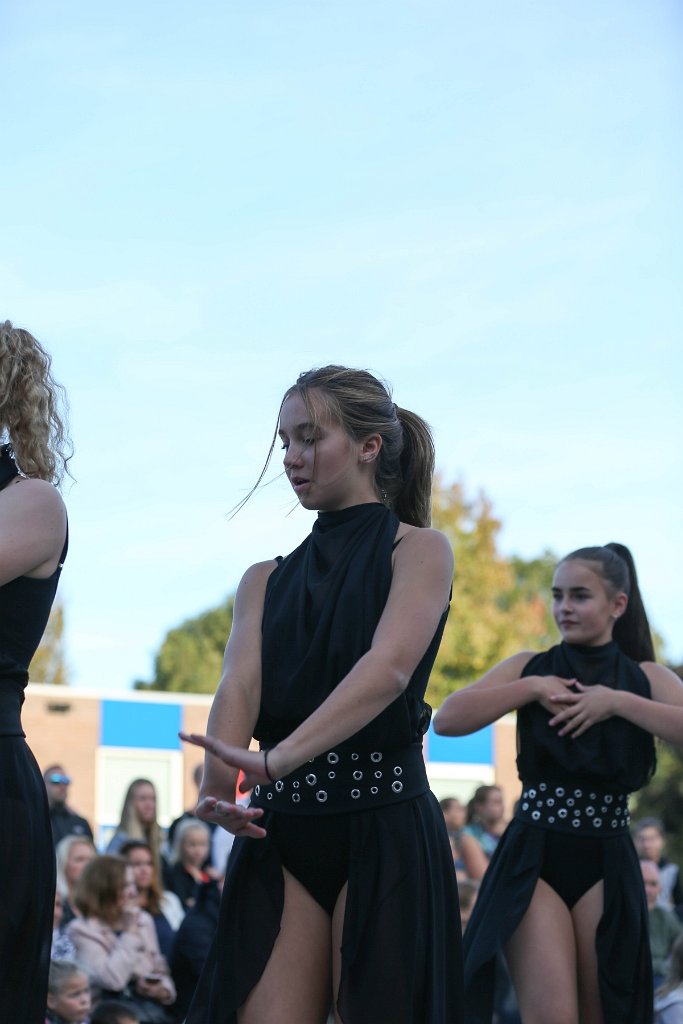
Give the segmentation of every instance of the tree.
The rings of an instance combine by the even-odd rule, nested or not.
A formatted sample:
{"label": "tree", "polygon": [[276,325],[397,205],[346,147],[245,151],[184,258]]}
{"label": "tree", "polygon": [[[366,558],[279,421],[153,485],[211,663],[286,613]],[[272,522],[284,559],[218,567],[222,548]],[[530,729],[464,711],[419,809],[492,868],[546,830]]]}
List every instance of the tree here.
{"label": "tree", "polygon": [[52,608],[42,640],[30,664],[30,678],[32,682],[62,685],[69,685],[69,673],[65,655],[64,631],[65,623],[64,607],[62,601],[56,601]]}
{"label": "tree", "polygon": [[490,500],[481,492],[473,501],[466,497],[462,483],[446,486],[437,478],[433,496],[433,525],[449,537],[454,551],[455,561],[452,608],[427,692],[428,701],[437,708],[449,693],[476,679],[501,659],[526,648],[538,650],[552,643],[552,622],[545,596],[549,593],[555,558],[549,551],[529,562],[517,557],[508,559],[499,552],[497,546],[501,523],[493,514]]}
{"label": "tree", "polygon": [[229,597],[223,604],[186,621],[168,632],[155,659],[154,678],[151,682],[136,681],[134,685],[135,689],[159,690],[175,692],[200,693],[214,693],[220,677],[225,646],[231,629],[234,601],[234,597]]}

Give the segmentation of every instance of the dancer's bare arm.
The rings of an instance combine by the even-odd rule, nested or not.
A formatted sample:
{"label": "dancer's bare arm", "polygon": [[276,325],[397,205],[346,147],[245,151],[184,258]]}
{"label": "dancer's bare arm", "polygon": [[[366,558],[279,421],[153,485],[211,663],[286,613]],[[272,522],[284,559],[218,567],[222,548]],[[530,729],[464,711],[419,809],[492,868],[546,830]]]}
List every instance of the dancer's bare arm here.
{"label": "dancer's bare arm", "polygon": [[557,704],[550,704],[549,697],[554,694],[561,701],[574,681],[553,676],[521,675],[524,669],[533,656],[533,652],[523,651],[506,659],[495,666],[478,680],[448,697],[434,718],[434,729],[438,734],[456,736],[472,733],[497,720],[504,715],[533,701],[539,701],[548,711],[557,711]]}

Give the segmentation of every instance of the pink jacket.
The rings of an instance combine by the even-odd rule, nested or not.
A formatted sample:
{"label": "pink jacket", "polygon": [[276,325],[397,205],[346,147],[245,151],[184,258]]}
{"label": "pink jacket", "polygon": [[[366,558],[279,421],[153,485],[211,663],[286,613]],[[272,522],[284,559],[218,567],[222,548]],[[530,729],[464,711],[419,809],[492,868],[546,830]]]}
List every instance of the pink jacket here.
{"label": "pink jacket", "polygon": [[79,962],[86,971],[94,988],[120,991],[138,978],[154,975],[161,976],[160,1001],[165,1004],[175,1001],[176,991],[166,962],[160,951],[153,919],[147,912],[137,909],[134,927],[117,934],[111,926],[96,918],[76,918],[67,926],[67,934],[75,946]]}

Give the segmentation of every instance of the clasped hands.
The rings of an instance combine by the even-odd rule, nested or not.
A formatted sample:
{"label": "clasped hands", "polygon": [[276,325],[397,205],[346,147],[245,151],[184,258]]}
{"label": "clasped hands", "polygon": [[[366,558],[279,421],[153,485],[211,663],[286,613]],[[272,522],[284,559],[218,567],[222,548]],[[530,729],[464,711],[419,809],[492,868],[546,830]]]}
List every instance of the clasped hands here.
{"label": "clasped hands", "polygon": [[556,676],[539,677],[543,685],[538,700],[552,715],[548,725],[557,729],[558,735],[576,738],[584,733],[593,725],[615,714],[616,691],[599,684],[586,686],[575,679],[566,680]]}

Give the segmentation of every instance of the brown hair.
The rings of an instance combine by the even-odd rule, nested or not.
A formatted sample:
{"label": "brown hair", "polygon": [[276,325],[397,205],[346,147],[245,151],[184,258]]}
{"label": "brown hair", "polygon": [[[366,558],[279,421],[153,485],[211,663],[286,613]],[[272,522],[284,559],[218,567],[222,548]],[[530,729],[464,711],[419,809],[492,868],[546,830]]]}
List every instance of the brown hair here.
{"label": "brown hair", "polygon": [[152,880],[146,892],[140,891],[140,896],[144,901],[143,908],[153,916],[161,913],[161,905],[163,897],[163,890],[156,865],[153,851],[149,843],[142,840],[130,840],[122,845],[119,852],[121,856],[125,857],[130,866],[129,856],[131,852],[141,849],[150,853],[152,860]]}
{"label": "brown hair", "polygon": [[85,918],[93,917],[111,925],[116,922],[120,914],[120,894],[126,880],[127,861],[121,856],[104,854],[96,857],[87,863],[75,886],[74,903]]}
{"label": "brown hair", "polygon": [[613,638],[626,655],[636,661],[655,661],[655,652],[649,623],[641,595],[633,556],[627,546],[611,541],[608,545],[580,548],[565,556],[559,564],[573,560],[588,562],[601,578],[612,597],[621,592],[627,595],[628,601],[625,611],[615,623],[613,630]]}
{"label": "brown hair", "polygon": [[[431,519],[431,495],[435,461],[434,443],[429,425],[416,414],[393,404],[389,386],[368,371],[336,365],[329,365],[302,373],[284,395],[280,408],[288,398],[299,394],[314,426],[326,415],[339,424],[354,441],[361,441],[373,434],[380,434],[382,445],[375,463],[375,486],[379,499],[392,508],[402,521],[418,527],[430,526]],[[266,462],[254,488],[245,501],[261,482],[269,464],[277,435],[277,426]]]}
{"label": "brown hair", "polygon": [[62,479],[72,452],[65,421],[67,405],[64,389],[53,379],[51,371],[51,357],[27,330],[15,327],[8,320],[0,323],[0,430],[7,434],[19,468],[26,476],[39,478],[58,484]]}

